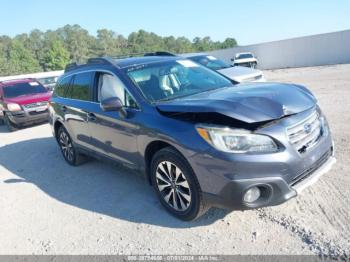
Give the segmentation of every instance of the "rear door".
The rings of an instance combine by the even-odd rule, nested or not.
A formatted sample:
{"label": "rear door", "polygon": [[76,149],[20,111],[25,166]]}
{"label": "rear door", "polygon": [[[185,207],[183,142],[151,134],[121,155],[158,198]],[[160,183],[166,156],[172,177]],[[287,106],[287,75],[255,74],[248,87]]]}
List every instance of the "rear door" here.
{"label": "rear door", "polygon": [[69,133],[74,142],[88,149],[92,149],[91,141],[91,137],[88,126],[89,116],[92,100],[92,84],[94,73],[92,72],[81,72],[83,73],[78,73],[73,76],[71,83],[67,92],[65,101],[63,105],[61,105],[61,109],[64,113],[64,120]]}
{"label": "rear door", "polygon": [[[117,76],[111,73],[101,72],[96,72],[94,84],[95,100],[94,106],[90,110],[91,115],[94,119],[89,119],[89,128],[92,136],[91,141],[94,146],[96,151],[130,166],[134,166],[138,158],[138,152],[136,140],[139,129],[137,118],[142,117],[140,114],[141,112],[135,101],[131,96],[122,82]],[[120,116],[118,112],[104,112],[100,106],[100,101],[111,97],[118,97],[123,101],[124,108],[127,112],[127,116],[125,117]]]}

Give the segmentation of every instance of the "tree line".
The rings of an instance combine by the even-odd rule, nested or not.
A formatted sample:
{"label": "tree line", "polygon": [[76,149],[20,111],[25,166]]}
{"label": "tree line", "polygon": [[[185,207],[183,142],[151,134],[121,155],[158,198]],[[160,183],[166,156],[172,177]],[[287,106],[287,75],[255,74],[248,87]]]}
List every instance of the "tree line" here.
{"label": "tree line", "polygon": [[26,33],[18,35],[12,38],[8,36],[0,36],[0,75],[2,76],[64,69],[67,64],[73,62],[82,63],[88,58],[108,55],[113,56],[156,51],[167,51],[177,53],[200,52],[233,47],[237,45],[235,38],[227,38],[223,41],[214,41],[209,37],[195,37],[192,41],[185,37],[179,37],[169,36],[163,37],[151,32],[141,30],[131,33],[126,37],[111,30],[105,29],[98,30],[96,36],[91,35],[88,31],[78,25],[67,25],[56,30],[49,30],[45,32],[35,29],[28,34]]}

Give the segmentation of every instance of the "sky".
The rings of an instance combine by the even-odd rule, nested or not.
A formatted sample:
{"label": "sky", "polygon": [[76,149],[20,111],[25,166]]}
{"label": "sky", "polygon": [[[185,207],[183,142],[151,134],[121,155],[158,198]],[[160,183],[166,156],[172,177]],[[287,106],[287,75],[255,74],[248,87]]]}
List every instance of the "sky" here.
{"label": "sky", "polygon": [[0,0],[1,11],[0,20],[0,35],[14,36],[21,33],[27,33],[36,28],[44,31],[49,30],[54,30],[67,24],[78,24],[95,36],[98,29],[107,28],[125,36],[134,31],[141,29],[153,32],[162,36],[184,36],[192,40],[196,36],[202,37],[209,36],[214,40],[223,40],[227,37],[234,37],[240,45],[252,44],[309,35],[350,29],[350,0],[204,0],[52,0]]}

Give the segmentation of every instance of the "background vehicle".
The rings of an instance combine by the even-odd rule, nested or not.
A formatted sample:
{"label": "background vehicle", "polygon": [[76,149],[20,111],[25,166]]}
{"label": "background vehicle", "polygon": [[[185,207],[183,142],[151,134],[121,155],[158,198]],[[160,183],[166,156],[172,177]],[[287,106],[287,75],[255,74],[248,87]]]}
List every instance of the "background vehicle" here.
{"label": "background vehicle", "polygon": [[327,122],[316,102],[315,97],[305,87],[291,84],[257,83],[234,84],[226,78],[215,72],[190,60],[175,56],[149,56],[123,59],[100,58],[90,59],[86,65],[70,65],[60,79],[50,103],[50,123],[55,137],[66,161],[73,166],[81,163],[86,155],[112,160],[141,171],[153,186],[163,206],[173,215],[184,220],[191,220],[201,215],[210,205],[242,210],[281,204],[295,196],[329,170],[334,163],[333,145]]}
{"label": "background vehicle", "polygon": [[242,66],[247,67],[256,68],[258,61],[253,54],[249,52],[244,52],[246,53],[237,53],[234,58],[231,59],[233,67],[234,66]]}
{"label": "background vehicle", "polygon": [[223,61],[213,56],[204,54],[185,54],[183,56],[189,59],[218,72],[235,81],[239,83],[242,82],[266,82],[262,71],[250,68],[239,66],[232,66],[227,64]]}
{"label": "background vehicle", "polygon": [[22,126],[48,121],[48,101],[51,96],[51,93],[44,86],[34,79],[24,79],[20,80],[12,80],[0,82],[0,118],[6,125],[9,131],[13,131]]}
{"label": "background vehicle", "polygon": [[57,81],[58,77],[62,75],[64,72],[63,70],[59,70],[57,71],[43,72],[30,74],[16,75],[10,76],[0,77],[0,81],[16,80],[25,79],[35,79],[45,86],[48,90],[52,91],[54,88]]}

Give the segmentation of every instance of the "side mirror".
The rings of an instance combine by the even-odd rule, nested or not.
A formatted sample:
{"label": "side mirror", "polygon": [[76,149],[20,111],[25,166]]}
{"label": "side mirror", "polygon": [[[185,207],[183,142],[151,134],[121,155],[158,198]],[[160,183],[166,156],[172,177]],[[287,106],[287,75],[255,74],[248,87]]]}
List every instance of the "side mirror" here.
{"label": "side mirror", "polygon": [[127,114],[127,113],[123,107],[122,101],[117,97],[112,97],[103,100],[100,105],[103,111],[106,112],[114,111],[119,112],[120,115],[125,118]]}
{"label": "side mirror", "polygon": [[110,97],[112,98],[108,98],[101,101],[101,106],[102,110],[106,112],[111,111],[120,111],[123,106],[121,100],[117,97]]}

